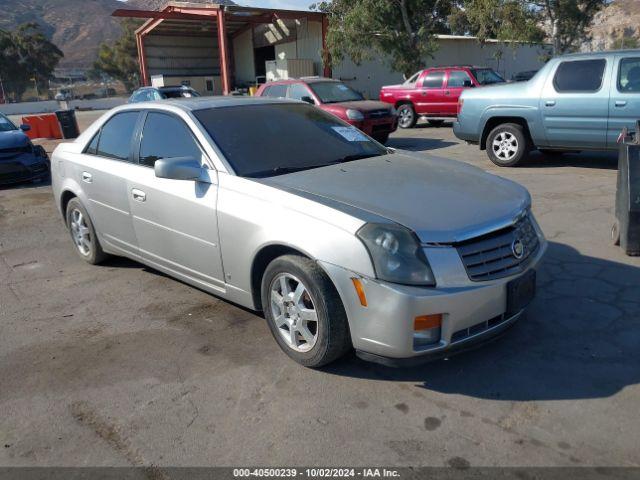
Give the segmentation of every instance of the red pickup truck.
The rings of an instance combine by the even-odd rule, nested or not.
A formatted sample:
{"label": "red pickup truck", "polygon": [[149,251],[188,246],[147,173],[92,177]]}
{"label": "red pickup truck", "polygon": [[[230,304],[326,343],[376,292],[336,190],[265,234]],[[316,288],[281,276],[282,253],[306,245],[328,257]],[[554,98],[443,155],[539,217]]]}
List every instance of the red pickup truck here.
{"label": "red pickup truck", "polygon": [[426,117],[430,124],[436,126],[441,125],[448,118],[456,118],[458,111],[458,102],[460,95],[464,89],[505,82],[503,78],[491,68],[468,66],[454,66],[450,67],[436,67],[423,70],[416,73],[402,84],[382,87],[379,97],[381,101],[391,104],[397,109],[398,119],[398,125],[402,128],[412,128],[420,117]]}

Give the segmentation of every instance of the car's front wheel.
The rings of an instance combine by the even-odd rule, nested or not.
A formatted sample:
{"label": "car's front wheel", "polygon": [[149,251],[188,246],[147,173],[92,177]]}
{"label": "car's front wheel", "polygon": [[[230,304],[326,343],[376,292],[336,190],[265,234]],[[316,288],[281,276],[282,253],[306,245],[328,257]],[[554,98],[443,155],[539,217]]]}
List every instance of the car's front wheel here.
{"label": "car's front wheel", "polygon": [[398,126],[401,128],[412,128],[416,124],[417,120],[417,115],[412,105],[410,104],[403,104],[398,107],[397,111],[398,119]]}
{"label": "car's front wheel", "polygon": [[490,160],[495,164],[502,167],[511,167],[515,166],[524,160],[528,155],[530,150],[530,146],[528,138],[524,131],[522,126],[514,123],[507,123],[496,126],[489,134],[486,143],[486,150]]}
{"label": "car's front wheel", "polygon": [[344,355],[352,347],[346,313],[337,291],[326,274],[313,260],[297,255],[287,255],[276,258],[269,264],[263,277],[261,290],[263,310],[271,331],[280,348],[295,361],[307,367],[319,367],[327,364]]}
{"label": "car's front wheel", "polygon": [[78,198],[73,198],[68,202],[66,212],[66,223],[78,254],[82,259],[91,264],[97,264],[103,261],[107,256],[103,251],[97,238],[93,224],[86,210]]}

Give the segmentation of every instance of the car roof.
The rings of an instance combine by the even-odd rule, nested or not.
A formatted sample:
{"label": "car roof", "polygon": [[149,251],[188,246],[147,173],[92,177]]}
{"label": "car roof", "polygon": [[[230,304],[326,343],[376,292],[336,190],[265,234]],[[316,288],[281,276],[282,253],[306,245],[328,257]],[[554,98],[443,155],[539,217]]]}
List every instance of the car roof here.
{"label": "car roof", "polygon": [[640,55],[640,49],[625,49],[621,50],[613,50],[597,52],[588,52],[574,53],[562,55],[555,57],[556,59],[575,58],[601,58],[615,55],[624,54]]}
{"label": "car roof", "polygon": [[142,108],[154,108],[170,106],[186,111],[194,111],[215,108],[232,107],[246,105],[281,104],[288,103],[304,103],[299,101],[280,98],[239,96],[211,96],[209,97],[181,98],[177,99],[166,99],[159,101],[155,101],[132,103],[117,107],[119,111],[130,110],[139,110]]}
{"label": "car roof", "polygon": [[301,78],[289,79],[285,79],[272,81],[265,84],[267,86],[272,85],[276,85],[280,84],[280,85],[296,83],[301,83],[299,82],[310,84],[314,83],[327,82],[332,82],[337,83],[341,82],[340,80],[331,78],[321,77],[299,77]]}

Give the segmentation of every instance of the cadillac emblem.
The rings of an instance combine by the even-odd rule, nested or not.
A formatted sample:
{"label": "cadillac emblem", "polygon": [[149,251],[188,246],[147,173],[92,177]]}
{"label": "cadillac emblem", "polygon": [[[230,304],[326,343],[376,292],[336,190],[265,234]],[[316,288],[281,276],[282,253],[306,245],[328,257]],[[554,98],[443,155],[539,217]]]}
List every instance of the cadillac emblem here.
{"label": "cadillac emblem", "polygon": [[523,258],[525,253],[525,246],[521,239],[517,238],[512,242],[511,249],[513,254],[515,258],[519,260]]}

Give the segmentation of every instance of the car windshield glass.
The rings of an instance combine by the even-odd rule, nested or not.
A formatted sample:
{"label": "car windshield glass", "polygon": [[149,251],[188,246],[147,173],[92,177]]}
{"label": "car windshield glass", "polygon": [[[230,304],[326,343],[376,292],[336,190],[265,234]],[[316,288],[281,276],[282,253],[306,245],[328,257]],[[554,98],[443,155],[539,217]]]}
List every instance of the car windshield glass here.
{"label": "car windshield glass", "polygon": [[310,84],[308,84],[322,103],[334,103],[350,101],[358,101],[364,99],[362,95],[343,83],[337,82],[315,82]]}
{"label": "car windshield glass", "polygon": [[9,131],[16,130],[17,128],[8,118],[1,114],[0,115],[0,132],[4,132]]}
{"label": "car windshield glass", "polygon": [[486,85],[506,82],[498,73],[491,69],[471,69],[472,73],[478,82],[478,83],[482,85]]}
{"label": "car windshield glass", "polygon": [[182,89],[178,89],[174,90],[167,90],[161,91],[165,98],[186,98],[197,97],[200,95],[196,92],[192,90]]}
{"label": "car windshield glass", "polygon": [[330,114],[310,105],[289,103],[291,104],[260,104],[213,108],[195,111],[194,115],[202,124],[238,175],[246,177],[266,177],[326,166],[337,163],[386,154],[387,150],[355,128],[346,124]]}

